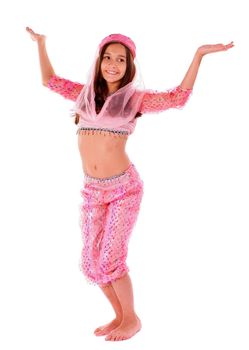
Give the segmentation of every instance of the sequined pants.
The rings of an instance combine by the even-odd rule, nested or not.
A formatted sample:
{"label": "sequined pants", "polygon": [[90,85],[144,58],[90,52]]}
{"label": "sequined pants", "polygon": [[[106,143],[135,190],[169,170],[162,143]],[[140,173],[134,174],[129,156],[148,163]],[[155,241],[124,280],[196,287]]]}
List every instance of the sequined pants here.
{"label": "sequined pants", "polygon": [[128,251],[128,245],[131,233],[137,220],[138,215],[143,194],[143,182],[134,164],[130,163],[128,169],[122,173],[108,178],[94,178],[84,173],[84,185],[80,192],[84,201],[80,205],[80,226],[82,235],[83,245],[80,261],[80,269],[90,283],[104,285],[114,281],[122,277],[129,271],[126,262]]}

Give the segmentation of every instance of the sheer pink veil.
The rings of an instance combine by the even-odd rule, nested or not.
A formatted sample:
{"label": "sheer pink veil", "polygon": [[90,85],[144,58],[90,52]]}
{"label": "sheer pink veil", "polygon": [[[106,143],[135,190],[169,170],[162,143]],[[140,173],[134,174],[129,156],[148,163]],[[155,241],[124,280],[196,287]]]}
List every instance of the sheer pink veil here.
{"label": "sheer pink veil", "polygon": [[97,49],[94,60],[89,72],[87,81],[77,99],[74,106],[71,110],[75,116],[75,113],[79,114],[80,118],[78,126],[80,127],[82,122],[85,126],[87,122],[92,124],[99,123],[99,119],[101,118],[101,126],[114,128],[127,123],[133,119],[139,110],[145,91],[143,81],[141,75],[137,58],[134,59],[136,71],[133,81],[122,87],[112,94],[107,97],[101,110],[97,115],[95,108],[95,103],[94,80],[96,63],[99,56],[99,49]]}

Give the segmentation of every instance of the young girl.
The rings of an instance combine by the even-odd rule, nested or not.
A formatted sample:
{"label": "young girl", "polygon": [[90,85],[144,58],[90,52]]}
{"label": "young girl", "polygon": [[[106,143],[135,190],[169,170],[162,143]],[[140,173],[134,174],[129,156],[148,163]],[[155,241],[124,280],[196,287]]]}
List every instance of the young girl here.
{"label": "young girl", "polygon": [[181,84],[173,89],[163,92],[150,91],[139,88],[139,83],[135,64],[136,50],[135,44],[129,37],[119,34],[112,34],[103,39],[99,45],[96,57],[88,80],[85,85],[67,80],[56,75],[48,57],[45,44],[46,36],[35,33],[32,29],[26,27],[32,39],[37,42],[38,48],[43,85],[60,94],[66,98],[75,101],[74,109],[75,122],[78,126],[78,144],[84,175],[84,185],[81,191],[83,202],[80,208],[80,226],[82,231],[83,245],[80,267],[88,280],[99,286],[113,307],[116,316],[113,321],[95,330],[95,336],[106,335],[105,340],[116,341],[128,339],[135,335],[141,328],[141,322],[134,309],[133,290],[126,263],[129,239],[137,219],[143,194],[143,182],[135,166],[130,160],[125,151],[126,142],[129,135],[134,131],[138,117],[147,112],[153,113],[172,108],[183,108],[191,93],[203,55],[233,48],[233,41],[227,45],[220,44],[199,46],[195,54],[193,60]]}

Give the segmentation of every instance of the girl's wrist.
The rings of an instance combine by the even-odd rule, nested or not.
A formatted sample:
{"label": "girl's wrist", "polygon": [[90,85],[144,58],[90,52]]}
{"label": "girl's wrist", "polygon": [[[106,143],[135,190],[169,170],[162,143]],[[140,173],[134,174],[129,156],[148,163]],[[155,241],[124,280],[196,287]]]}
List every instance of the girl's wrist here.
{"label": "girl's wrist", "polygon": [[203,54],[199,49],[199,47],[196,51],[194,58],[194,59],[200,63],[204,55]]}
{"label": "girl's wrist", "polygon": [[203,57],[204,56],[200,49],[201,48],[198,48],[195,54],[196,58],[201,61],[201,60]]}
{"label": "girl's wrist", "polygon": [[45,44],[45,40],[47,40],[43,37],[37,39],[37,44],[40,46],[44,46]]}

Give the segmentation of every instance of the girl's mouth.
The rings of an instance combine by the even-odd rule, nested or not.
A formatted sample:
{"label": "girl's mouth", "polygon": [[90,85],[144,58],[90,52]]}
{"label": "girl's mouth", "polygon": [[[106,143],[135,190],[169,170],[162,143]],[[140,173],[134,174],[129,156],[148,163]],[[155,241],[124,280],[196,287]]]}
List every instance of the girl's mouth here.
{"label": "girl's mouth", "polygon": [[107,71],[106,70],[107,74],[111,75],[115,75],[119,73],[116,72],[114,71]]}

